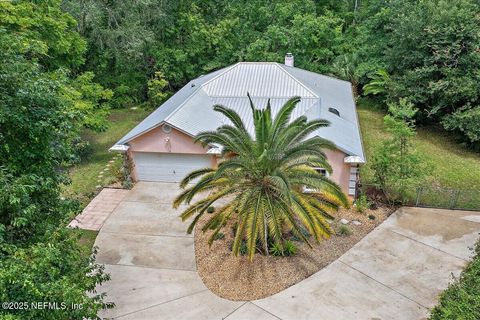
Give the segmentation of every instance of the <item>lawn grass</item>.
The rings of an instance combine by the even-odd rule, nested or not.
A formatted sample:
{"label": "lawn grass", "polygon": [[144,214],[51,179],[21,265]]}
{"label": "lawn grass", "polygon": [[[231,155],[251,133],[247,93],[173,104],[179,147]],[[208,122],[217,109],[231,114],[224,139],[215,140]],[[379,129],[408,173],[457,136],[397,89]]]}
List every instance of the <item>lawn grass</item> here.
{"label": "lawn grass", "polygon": [[[109,148],[125,134],[147,116],[150,111],[143,109],[117,109],[111,111],[109,118],[109,126],[107,130],[103,132],[94,132],[90,130],[85,130],[82,135],[82,138],[90,142],[91,150],[91,155],[80,163],[71,168],[69,172],[72,183],[64,187],[63,192],[65,196],[76,198],[85,206],[96,193],[98,185],[105,186],[113,182],[117,179],[118,171],[121,165],[121,159],[114,153],[108,151]],[[110,160],[115,160],[108,168],[106,167]],[[99,174],[103,171],[103,177],[99,179]]]}
{"label": "lawn grass", "polygon": [[[80,201],[82,207],[86,206],[95,195],[98,190],[97,185],[106,186],[115,181],[118,177],[118,171],[122,164],[122,159],[115,154],[108,151],[109,148],[125,134],[147,116],[149,111],[142,109],[118,109],[112,111],[109,117],[109,126],[107,130],[103,132],[94,132],[86,129],[81,137],[90,142],[91,150],[91,155],[86,159],[69,170],[69,174],[71,179],[71,184],[64,186],[62,191],[64,196],[76,199]],[[86,256],[90,256],[98,231],[76,229],[73,231],[79,234],[79,243],[83,253]],[[103,176],[100,180],[98,176],[103,170]],[[114,161],[107,167],[110,160]]]}
{"label": "lawn grass", "polygon": [[[429,180],[431,186],[436,186],[448,189],[456,189],[474,191],[461,193],[459,200],[468,203],[474,202],[480,206],[480,199],[470,199],[470,197],[480,197],[480,193],[473,190],[480,190],[480,154],[474,152],[466,149],[455,140],[450,133],[435,127],[418,127],[416,136],[413,142],[416,148],[423,156],[427,162],[432,168],[432,174]],[[372,183],[373,172],[370,166],[370,162],[374,149],[385,139],[389,136],[385,130],[383,124],[383,118],[386,113],[377,106],[372,100],[362,99],[358,102],[358,111],[363,141],[368,163],[362,167],[361,172],[362,181],[367,184]],[[447,201],[446,195],[440,195],[438,201]]]}
{"label": "lawn grass", "polygon": [[96,238],[98,234],[98,231],[91,230],[75,229],[75,233],[77,231],[80,236],[78,242],[82,251],[85,256],[90,256],[92,253],[92,248],[94,245]]}

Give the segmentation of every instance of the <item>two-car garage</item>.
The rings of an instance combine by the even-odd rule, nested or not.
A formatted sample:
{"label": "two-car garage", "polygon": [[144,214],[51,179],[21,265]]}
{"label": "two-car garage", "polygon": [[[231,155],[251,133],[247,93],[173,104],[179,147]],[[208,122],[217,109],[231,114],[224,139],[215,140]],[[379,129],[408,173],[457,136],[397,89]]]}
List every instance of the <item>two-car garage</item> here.
{"label": "two-car garage", "polygon": [[189,173],[195,170],[207,167],[212,167],[213,156],[205,154],[193,154],[171,153],[141,152],[132,152],[135,174],[137,180],[148,181],[173,182],[179,182]]}

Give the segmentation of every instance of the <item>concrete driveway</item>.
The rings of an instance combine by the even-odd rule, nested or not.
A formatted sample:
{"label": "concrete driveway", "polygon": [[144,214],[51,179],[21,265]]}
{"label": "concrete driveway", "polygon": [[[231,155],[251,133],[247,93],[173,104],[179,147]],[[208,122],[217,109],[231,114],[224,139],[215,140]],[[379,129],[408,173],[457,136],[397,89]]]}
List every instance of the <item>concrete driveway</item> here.
{"label": "concrete driveway", "polygon": [[205,287],[196,272],[193,238],[185,233],[187,225],[181,222],[176,211],[171,208],[172,199],[179,191],[176,184],[140,182],[133,188],[106,221],[97,238],[96,243],[100,250],[96,260],[106,265],[106,271],[111,274],[112,280],[100,287],[98,291],[107,293],[107,301],[116,302],[116,308],[102,312],[101,317],[126,319],[319,319],[426,319],[429,309],[436,304],[437,295],[447,286],[452,274],[458,275],[472,252],[467,248],[474,244],[480,230],[480,213],[429,209],[405,208],[399,210],[339,259],[322,270],[294,286],[269,298],[248,302],[233,302],[217,297]]}
{"label": "concrete driveway", "polygon": [[192,235],[186,235],[187,224],[178,219],[179,211],[172,209],[173,198],[180,192],[176,183],[161,183],[139,182],[128,194],[109,217],[100,231],[95,244],[100,247],[97,262],[105,264],[106,270],[111,276],[111,280],[102,286],[98,291],[107,293],[107,301],[113,301],[117,306],[113,309],[104,312],[99,316],[109,318],[132,319],[221,319],[243,304],[219,298],[207,289],[197,274]]}

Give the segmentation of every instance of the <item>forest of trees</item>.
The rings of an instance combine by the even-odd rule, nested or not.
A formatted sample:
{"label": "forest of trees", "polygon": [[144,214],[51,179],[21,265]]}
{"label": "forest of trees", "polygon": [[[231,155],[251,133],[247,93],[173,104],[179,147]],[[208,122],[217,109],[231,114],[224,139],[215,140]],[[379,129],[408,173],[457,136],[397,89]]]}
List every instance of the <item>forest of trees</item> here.
{"label": "forest of trees", "polygon": [[112,102],[112,108],[141,103],[149,98],[148,81],[161,74],[168,83],[166,89],[171,93],[193,78],[238,61],[282,61],[286,52],[293,52],[298,67],[343,78],[352,82],[360,95],[364,85],[379,71],[384,71],[387,76],[380,98],[390,102],[405,98],[420,108],[417,124],[439,123],[447,130],[454,131],[467,146],[480,148],[480,71],[479,2],[474,0],[447,1],[443,0],[414,1],[410,0],[356,0],[226,1],[210,1],[188,0],[173,1],[145,0],[141,1],[65,0],[61,6],[78,21],[77,31],[87,40],[86,63],[79,69],[94,71],[97,81],[115,92]]}
{"label": "forest of trees", "polygon": [[13,319],[36,319],[93,317],[103,305],[101,296],[84,295],[107,277],[100,266],[81,256],[73,234],[64,228],[69,217],[78,210],[78,204],[61,197],[60,186],[69,181],[64,169],[76,161],[82,145],[80,133],[83,128],[104,130],[109,109],[136,106],[155,107],[191,79],[239,61],[282,61],[286,52],[293,52],[297,67],[350,80],[357,95],[373,94],[382,107],[402,100],[417,106],[415,118],[417,125],[436,124],[451,132],[468,148],[480,149],[480,3],[476,0],[269,0],[141,0],[123,1],[101,0],[45,0],[41,1],[0,1],[0,295],[3,301],[39,301],[50,300],[83,303],[85,308],[72,313],[49,313],[45,310],[27,313],[4,310]]}

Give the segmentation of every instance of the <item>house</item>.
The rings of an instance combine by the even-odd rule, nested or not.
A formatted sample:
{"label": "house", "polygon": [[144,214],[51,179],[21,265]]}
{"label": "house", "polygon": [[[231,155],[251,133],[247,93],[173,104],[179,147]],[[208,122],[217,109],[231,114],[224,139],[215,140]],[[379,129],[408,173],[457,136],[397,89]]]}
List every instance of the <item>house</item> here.
{"label": "house", "polygon": [[[257,107],[264,107],[270,98],[273,114],[292,96],[300,96],[301,100],[294,113],[294,118],[305,114],[309,119],[320,118],[331,121],[330,127],[319,129],[315,134],[332,141],[336,146],[336,150],[325,150],[333,170],[330,178],[337,182],[348,195],[354,195],[358,166],[365,162],[354,98],[351,86],[349,82],[311,72],[293,67],[293,56],[287,55],[285,64],[266,62],[241,62],[192,80],[116,143],[110,150],[115,151],[127,152],[133,164],[133,180],[179,182],[189,171],[210,166],[216,166],[220,153],[219,146],[209,146],[205,148],[194,142],[194,137],[200,132],[214,129],[229,121],[220,114],[212,110],[214,105],[221,104],[236,110],[245,122],[248,128],[252,128],[251,111],[247,96],[247,91]],[[321,168],[317,168],[321,173],[328,174]]]}

